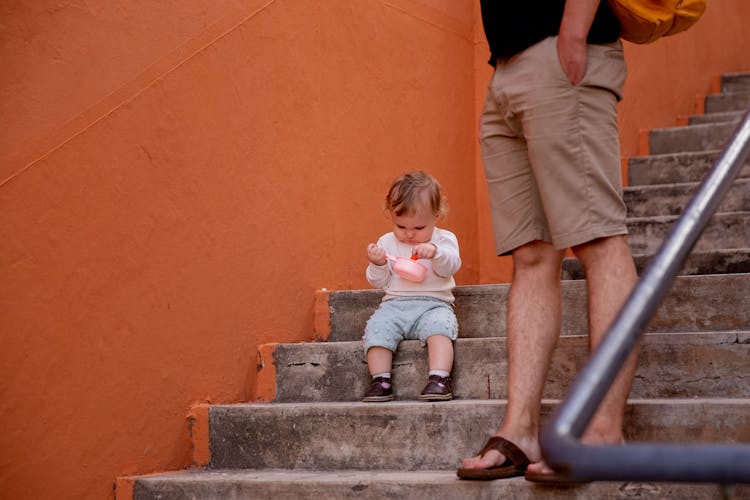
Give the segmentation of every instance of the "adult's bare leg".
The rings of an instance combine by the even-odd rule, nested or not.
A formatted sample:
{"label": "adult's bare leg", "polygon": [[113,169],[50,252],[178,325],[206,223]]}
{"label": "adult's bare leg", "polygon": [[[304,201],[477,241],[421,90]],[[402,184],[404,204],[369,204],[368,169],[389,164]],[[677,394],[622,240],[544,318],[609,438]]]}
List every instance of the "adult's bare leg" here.
{"label": "adult's bare leg", "polygon": [[[552,353],[560,333],[561,323],[561,298],[560,269],[563,253],[554,249],[549,243],[535,241],[520,247],[513,252],[514,272],[508,300],[507,329],[506,337],[508,361],[508,405],[500,428],[495,434],[511,441],[523,450],[532,462],[541,459],[538,437],[542,391]],[[462,460],[464,468],[489,468],[500,464],[506,460],[497,450],[490,450],[483,456],[476,456]]]}
{"label": "adult's bare leg", "polygon": [[[586,272],[588,294],[590,347],[592,351],[598,345],[637,281],[637,275],[626,236],[616,236],[596,240],[574,247],[573,251],[581,262]],[[622,432],[625,407],[637,365],[637,352],[634,352],[628,359],[584,434],[581,441],[591,444],[604,443],[613,444],[622,442],[623,438]],[[529,465],[529,471],[540,472],[553,472],[542,462]]]}
{"label": "adult's bare leg", "polygon": [[[595,349],[599,344],[636,283],[637,275],[626,235],[595,240],[574,248],[575,253],[585,269],[588,291],[589,313],[589,333],[590,349]],[[583,437],[583,442],[598,443],[619,443],[622,439],[622,430],[625,407],[637,366],[637,351],[634,351],[629,357],[594,417]]]}

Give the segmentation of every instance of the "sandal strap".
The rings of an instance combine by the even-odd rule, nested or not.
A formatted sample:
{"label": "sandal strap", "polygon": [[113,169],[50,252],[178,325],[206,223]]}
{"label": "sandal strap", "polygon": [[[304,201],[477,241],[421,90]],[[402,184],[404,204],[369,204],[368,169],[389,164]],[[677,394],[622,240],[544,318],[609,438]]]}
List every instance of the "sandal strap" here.
{"label": "sandal strap", "polygon": [[501,453],[504,456],[517,468],[521,468],[525,469],[530,463],[529,459],[523,451],[516,445],[510,441],[500,436],[491,436],[485,445],[478,455],[483,456],[490,450],[494,449]]}

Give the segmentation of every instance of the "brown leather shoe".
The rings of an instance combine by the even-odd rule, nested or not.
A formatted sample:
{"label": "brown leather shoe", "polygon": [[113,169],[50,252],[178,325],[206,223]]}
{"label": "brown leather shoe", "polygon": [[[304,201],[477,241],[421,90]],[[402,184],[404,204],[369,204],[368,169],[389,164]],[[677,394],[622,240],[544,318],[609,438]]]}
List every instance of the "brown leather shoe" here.
{"label": "brown leather shoe", "polygon": [[452,399],[452,391],[450,383],[450,377],[442,377],[438,375],[430,375],[427,384],[421,393],[419,397],[420,400],[429,401],[446,401]]}
{"label": "brown leather shoe", "polygon": [[[382,402],[389,401],[394,399],[392,382],[390,378],[377,377],[374,378],[370,387],[362,400],[364,402]],[[383,382],[389,383],[387,387],[383,386]]]}

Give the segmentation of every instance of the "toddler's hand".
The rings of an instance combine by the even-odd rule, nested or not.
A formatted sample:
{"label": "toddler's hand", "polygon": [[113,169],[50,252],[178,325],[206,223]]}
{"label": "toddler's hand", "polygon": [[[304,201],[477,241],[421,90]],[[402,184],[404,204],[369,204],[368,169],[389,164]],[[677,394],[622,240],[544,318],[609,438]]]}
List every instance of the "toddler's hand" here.
{"label": "toddler's hand", "polygon": [[437,252],[437,247],[432,243],[422,243],[415,246],[412,251],[412,255],[420,259],[433,259]]}
{"label": "toddler's hand", "polygon": [[367,252],[368,258],[373,264],[380,266],[385,265],[387,261],[385,256],[386,256],[385,250],[379,247],[375,243],[370,243],[367,248]]}

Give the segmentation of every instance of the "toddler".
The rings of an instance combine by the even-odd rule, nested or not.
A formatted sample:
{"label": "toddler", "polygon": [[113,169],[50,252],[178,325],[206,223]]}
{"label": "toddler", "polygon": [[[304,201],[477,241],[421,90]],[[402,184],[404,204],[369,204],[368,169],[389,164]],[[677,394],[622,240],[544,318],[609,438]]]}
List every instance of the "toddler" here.
{"label": "toddler", "polygon": [[[369,283],[385,292],[382,302],[367,322],[363,339],[369,372],[373,380],[363,399],[366,403],[394,400],[391,378],[392,357],[402,339],[420,340],[422,346],[427,346],[429,371],[427,383],[418,399],[429,401],[445,401],[453,398],[450,381],[453,359],[453,343],[458,334],[458,326],[453,307],[455,282],[453,276],[459,269],[461,264],[457,239],[452,232],[436,227],[436,222],[447,213],[447,209],[440,185],[434,177],[423,172],[413,172],[401,176],[393,183],[387,195],[385,207],[393,224],[393,231],[381,236],[376,244],[370,243],[367,248],[369,263],[365,273]],[[397,275],[386,256],[412,258],[427,268],[426,277],[419,283]]]}

